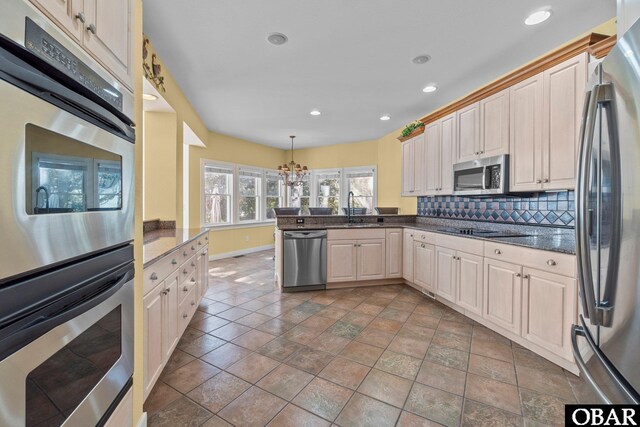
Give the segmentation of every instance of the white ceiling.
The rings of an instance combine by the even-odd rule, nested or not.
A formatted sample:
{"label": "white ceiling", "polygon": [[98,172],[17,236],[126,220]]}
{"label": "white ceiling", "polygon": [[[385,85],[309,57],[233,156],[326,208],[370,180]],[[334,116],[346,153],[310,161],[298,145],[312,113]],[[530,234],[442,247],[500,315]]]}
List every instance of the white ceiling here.
{"label": "white ceiling", "polygon": [[[615,16],[615,0],[429,0],[191,0],[187,2],[171,0],[145,0],[144,5],[144,29],[183,91],[210,130],[281,148],[287,148],[290,134],[296,134],[296,148],[376,139],[475,89]],[[553,13],[550,19],[541,25],[529,27],[522,22],[529,13],[545,6],[551,6]],[[290,40],[284,46],[272,46],[265,39],[272,32],[284,33]],[[433,59],[424,65],[413,65],[411,58],[428,53]],[[421,89],[432,81],[440,87],[436,93],[424,94]],[[390,114],[391,120],[385,122],[378,120],[382,114]],[[314,107],[322,111],[320,116],[308,115]]]}

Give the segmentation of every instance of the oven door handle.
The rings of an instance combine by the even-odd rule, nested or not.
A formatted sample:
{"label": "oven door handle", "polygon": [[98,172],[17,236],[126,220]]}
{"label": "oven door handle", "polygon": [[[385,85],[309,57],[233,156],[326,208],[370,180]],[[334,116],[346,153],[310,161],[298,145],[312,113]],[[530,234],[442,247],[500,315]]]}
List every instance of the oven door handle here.
{"label": "oven door handle", "polygon": [[117,292],[134,277],[134,269],[133,262],[113,272],[100,280],[85,286],[61,299],[39,310],[35,315],[25,316],[29,318],[28,323],[17,321],[15,325],[10,325],[5,328],[7,330],[0,339],[0,361],[19,350],[54,328],[81,314],[90,310],[107,300]]}

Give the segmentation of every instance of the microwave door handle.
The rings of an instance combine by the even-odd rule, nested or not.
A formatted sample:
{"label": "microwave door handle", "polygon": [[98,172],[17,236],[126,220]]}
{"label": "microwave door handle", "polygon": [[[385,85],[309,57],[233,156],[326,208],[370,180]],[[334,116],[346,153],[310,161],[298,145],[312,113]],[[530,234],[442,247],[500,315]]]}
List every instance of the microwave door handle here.
{"label": "microwave door handle", "polygon": [[580,161],[578,171],[578,182],[576,196],[576,211],[577,215],[576,228],[576,249],[578,272],[578,278],[584,313],[585,317],[589,318],[592,324],[597,325],[596,308],[596,302],[594,292],[590,253],[588,221],[588,195],[592,161],[593,141],[595,130],[595,123],[598,106],[597,102],[599,85],[595,85],[586,95],[583,119],[580,132]]}

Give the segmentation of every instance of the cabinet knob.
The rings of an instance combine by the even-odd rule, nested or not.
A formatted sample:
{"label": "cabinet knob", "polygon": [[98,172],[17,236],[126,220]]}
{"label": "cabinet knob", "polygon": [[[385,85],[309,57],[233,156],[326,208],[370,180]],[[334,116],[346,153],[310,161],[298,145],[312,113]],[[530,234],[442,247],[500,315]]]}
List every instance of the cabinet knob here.
{"label": "cabinet knob", "polygon": [[543,183],[548,183],[549,181],[549,179],[543,179]]}
{"label": "cabinet knob", "polygon": [[86,17],[83,12],[80,12],[75,15],[75,19],[79,21],[84,24],[86,21]]}
{"label": "cabinet knob", "polygon": [[185,250],[183,253],[183,257],[184,255],[186,257],[188,254]]}
{"label": "cabinet knob", "polygon": [[185,312],[182,317],[184,318],[182,319],[186,319],[188,316],[187,312],[186,314]]}
{"label": "cabinet knob", "polygon": [[476,152],[473,154],[478,155],[479,155],[479,152]]}
{"label": "cabinet knob", "polygon": [[90,24],[87,28],[88,31],[95,35],[97,31],[96,26],[94,24]]}
{"label": "cabinet knob", "polygon": [[520,273],[516,273],[515,276],[516,277],[521,277],[521,274]]}
{"label": "cabinet knob", "polygon": [[536,183],[539,184],[543,181],[540,180],[536,180]]}
{"label": "cabinet knob", "polygon": [[495,254],[500,255],[502,253],[500,249],[495,249],[494,252]]}
{"label": "cabinet knob", "polygon": [[191,280],[190,281],[194,283],[196,282],[196,279],[195,278],[191,278]]}
{"label": "cabinet knob", "polygon": [[525,279],[529,279],[530,276],[527,274],[526,274],[522,277]]}
{"label": "cabinet knob", "polygon": [[188,286],[184,286],[183,288],[183,292],[188,292],[189,289]]}
{"label": "cabinet knob", "polygon": [[171,288],[167,288],[166,291],[167,295],[169,292],[170,294]]}
{"label": "cabinet knob", "polygon": [[208,240],[208,236],[205,236],[204,240],[205,239],[207,242]]}
{"label": "cabinet knob", "polygon": [[172,265],[176,265],[178,263],[176,259],[172,259],[171,263]]}
{"label": "cabinet knob", "polygon": [[421,237],[424,239],[426,238],[426,235],[423,234]]}
{"label": "cabinet knob", "polygon": [[555,260],[551,259],[550,258],[547,262],[548,265],[551,266],[555,266],[557,264]]}
{"label": "cabinet knob", "polygon": [[193,261],[191,264],[192,267],[195,267],[196,265]]}
{"label": "cabinet knob", "polygon": [[192,251],[195,250],[195,246],[192,245],[191,248]]}
{"label": "cabinet knob", "polygon": [[424,248],[425,248],[425,244],[421,244],[421,247]]}
{"label": "cabinet knob", "polygon": [[196,304],[195,300],[194,302],[193,300],[191,303],[191,306],[195,306]]}
{"label": "cabinet knob", "polygon": [[167,295],[169,293],[167,292],[169,291],[166,290],[162,291],[163,296],[164,295]]}
{"label": "cabinet knob", "polygon": [[481,151],[478,153],[483,154],[484,154],[484,151]]}
{"label": "cabinet knob", "polygon": [[151,280],[155,280],[154,281],[158,279],[158,277],[156,273],[154,272],[153,272],[150,277]]}
{"label": "cabinet knob", "polygon": [[198,241],[198,245],[201,246],[202,244],[202,242],[200,241]]}
{"label": "cabinet knob", "polygon": [[185,268],[183,271],[183,275],[184,273],[186,275],[188,272]]}

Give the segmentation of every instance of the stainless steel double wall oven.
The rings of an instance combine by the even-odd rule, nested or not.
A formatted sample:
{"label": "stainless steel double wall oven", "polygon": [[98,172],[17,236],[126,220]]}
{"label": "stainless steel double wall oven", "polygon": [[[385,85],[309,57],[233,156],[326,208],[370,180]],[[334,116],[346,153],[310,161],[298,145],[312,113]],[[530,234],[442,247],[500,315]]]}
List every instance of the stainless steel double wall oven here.
{"label": "stainless steel double wall oven", "polygon": [[131,386],[133,367],[133,301],[134,139],[132,94],[68,37],[50,23],[27,1],[13,0],[3,4],[0,16],[0,406],[0,426],[87,426],[103,424]]}

